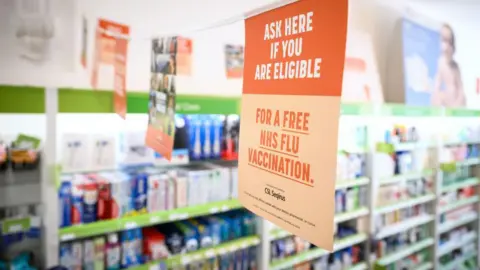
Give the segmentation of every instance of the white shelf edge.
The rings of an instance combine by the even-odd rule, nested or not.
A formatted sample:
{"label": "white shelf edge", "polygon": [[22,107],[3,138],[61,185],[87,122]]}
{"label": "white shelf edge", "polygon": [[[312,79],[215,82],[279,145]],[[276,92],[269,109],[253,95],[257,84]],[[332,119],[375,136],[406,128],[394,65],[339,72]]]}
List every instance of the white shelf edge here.
{"label": "white shelf edge", "polygon": [[336,182],[335,190],[341,189],[353,187],[363,186],[368,184],[370,181],[371,180],[367,177],[362,177],[360,178],[348,180],[340,180]]}
{"label": "white shelf edge", "polygon": [[422,216],[411,218],[393,225],[387,226],[385,227],[376,234],[375,239],[379,240],[392,235],[399,233],[418,226],[425,224],[434,220],[436,218],[432,215],[422,215]]}
{"label": "white shelf edge", "polygon": [[383,214],[391,212],[397,210],[429,202],[435,199],[435,195],[433,194],[427,194],[429,195],[424,195],[416,198],[400,201],[399,203],[388,205],[375,208],[374,213],[377,214]]}
{"label": "white shelf edge", "polygon": [[404,181],[418,179],[424,177],[429,176],[433,174],[433,169],[431,170],[426,170],[418,172],[414,172],[396,175],[385,177],[381,177],[379,184],[380,185],[386,185],[393,184]]}

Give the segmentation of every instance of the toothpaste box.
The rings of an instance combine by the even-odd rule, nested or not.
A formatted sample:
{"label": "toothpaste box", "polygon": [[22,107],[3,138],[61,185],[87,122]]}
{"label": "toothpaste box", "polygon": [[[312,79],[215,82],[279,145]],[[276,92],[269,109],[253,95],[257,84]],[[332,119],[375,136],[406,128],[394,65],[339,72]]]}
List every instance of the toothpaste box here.
{"label": "toothpaste box", "polygon": [[176,171],[171,171],[169,172],[170,176],[171,177],[174,184],[175,191],[174,195],[175,199],[175,207],[173,208],[182,208],[188,206],[188,189],[187,176],[184,172],[180,172],[175,170]]}
{"label": "toothpaste box", "polygon": [[112,182],[112,176],[108,175],[107,177],[100,175],[91,175],[91,179],[96,182],[98,192],[97,215],[97,220],[106,220],[114,218],[116,214],[113,208],[113,202],[111,186]]}
{"label": "toothpaste box", "polygon": [[212,241],[212,245],[214,246],[219,245],[222,241],[222,230],[221,223],[217,221],[219,220],[216,218],[211,216],[209,217],[204,217],[199,219],[199,223],[200,221],[207,229],[210,233],[210,234]]}
{"label": "toothpaste box", "polygon": [[165,224],[158,226],[158,230],[164,232],[165,238],[165,242],[168,248],[169,252],[173,255],[174,255],[186,252],[185,243],[185,238],[183,232],[179,229],[175,223],[167,223],[169,224]]}
{"label": "toothpaste box", "polygon": [[78,270],[82,270],[83,254],[83,250],[82,243],[80,242],[73,242],[71,245],[71,267],[72,265],[71,269]]}
{"label": "toothpaste box", "polygon": [[147,210],[149,213],[153,213],[162,210],[161,207],[161,193],[160,188],[162,180],[162,174],[160,173],[156,173],[152,172],[148,177],[148,181],[147,202]]}
{"label": "toothpaste box", "polygon": [[96,222],[97,220],[97,215],[98,195],[98,191],[96,183],[93,180],[89,179],[85,179],[83,186],[83,223],[89,223]]}
{"label": "toothpaste box", "polygon": [[200,246],[198,234],[194,227],[189,224],[188,222],[184,221],[180,222],[176,222],[174,223],[175,227],[179,230],[184,240],[185,248],[186,252],[192,252],[198,250]]}
{"label": "toothpaste box", "polygon": [[197,236],[200,246],[200,248],[205,248],[210,247],[213,245],[213,241],[211,233],[210,228],[211,227],[207,226],[200,221],[195,219],[192,219],[187,221],[190,226],[193,227],[197,234]]}
{"label": "toothpaste box", "polygon": [[168,177],[166,181],[166,194],[165,198],[166,200],[165,202],[166,210],[171,210],[175,208],[175,191],[176,193],[175,186],[175,180],[169,174]]}
{"label": "toothpaste box", "polygon": [[85,240],[83,243],[83,270],[95,270],[95,245],[93,240]]}
{"label": "toothpaste box", "polygon": [[207,165],[211,170],[211,180],[209,192],[209,197],[208,201],[212,202],[226,200],[230,199],[231,189],[230,184],[231,186],[230,175],[230,169],[226,167],[222,167],[214,165]]}
{"label": "toothpaste box", "polygon": [[93,240],[94,244],[94,259],[95,257],[94,264],[94,269],[97,270],[104,270],[105,262],[105,239],[102,235],[102,237],[97,237]]}
{"label": "toothpaste box", "polygon": [[74,177],[73,181],[72,182],[72,197],[71,224],[74,225],[83,223],[84,212],[83,209],[84,204],[83,202],[84,196],[83,191],[83,187],[84,179],[80,177]]}
{"label": "toothpaste box", "polygon": [[68,269],[71,269],[72,265],[72,250],[71,243],[62,243],[61,245],[60,243],[59,256],[59,260],[60,264]]}
{"label": "toothpaste box", "polygon": [[234,199],[238,198],[238,168],[233,168],[231,169],[230,180],[230,186],[231,198]]}
{"label": "toothpaste box", "polygon": [[72,186],[71,179],[69,178],[67,179],[62,179],[59,189],[59,194],[58,192],[59,200],[59,219],[60,225],[59,223],[60,228],[67,227],[71,225],[72,219]]}
{"label": "toothpaste box", "polygon": [[147,201],[148,179],[148,174],[144,173],[137,173],[131,175],[131,179],[132,191],[133,207],[134,214],[142,214],[147,212]]}
{"label": "toothpaste box", "polygon": [[132,214],[133,210],[133,199],[131,194],[131,190],[130,177],[127,173],[119,172],[114,172],[112,179],[111,191],[112,197],[112,207],[115,211],[115,215],[113,218],[119,217],[123,217]]}

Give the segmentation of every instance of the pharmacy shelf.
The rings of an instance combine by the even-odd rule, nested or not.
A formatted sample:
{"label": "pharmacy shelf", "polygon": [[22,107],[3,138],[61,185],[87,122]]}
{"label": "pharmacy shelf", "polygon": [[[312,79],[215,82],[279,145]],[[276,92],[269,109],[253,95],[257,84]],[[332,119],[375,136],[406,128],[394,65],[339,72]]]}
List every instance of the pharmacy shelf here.
{"label": "pharmacy shelf", "polygon": [[465,262],[475,257],[477,253],[473,252],[472,253],[465,255],[461,258],[458,258],[451,262],[447,264],[442,266],[442,265],[439,266],[439,270],[454,270],[456,269]]}
{"label": "pharmacy shelf", "polygon": [[443,206],[440,207],[439,212],[441,214],[464,206],[476,203],[479,201],[479,196],[472,196],[470,197],[465,199],[459,200],[453,203]]}
{"label": "pharmacy shelf", "polygon": [[338,191],[338,189],[343,189],[353,187],[363,186],[367,185],[370,181],[370,179],[366,177],[362,177],[360,178],[349,180],[338,180],[335,187]]}
{"label": "pharmacy shelf", "polygon": [[380,185],[386,185],[393,184],[409,180],[419,179],[423,177],[427,177],[433,175],[434,171],[434,170],[430,169],[419,172],[414,172],[410,173],[402,174],[386,177],[382,177],[380,180]]}
{"label": "pharmacy shelf", "polygon": [[165,211],[140,215],[138,216],[126,217],[112,220],[95,222],[96,223],[82,224],[59,229],[59,235],[60,241],[68,241],[80,238],[84,238],[123,230],[136,228],[171,222],[196,217],[219,213],[241,208],[242,206],[238,200],[228,200],[217,202]]}
{"label": "pharmacy shelf", "polygon": [[[335,215],[334,220],[335,223],[345,222],[346,221],[355,219],[369,214],[369,212],[368,208],[364,207],[363,207],[356,210],[344,213],[338,214]],[[289,232],[280,228],[275,228],[270,231],[270,241],[283,238],[291,235],[293,234]]]}
{"label": "pharmacy shelf", "polygon": [[375,239],[379,240],[387,237],[393,235],[400,233],[412,228],[425,224],[434,220],[436,218],[432,215],[421,215],[421,216],[410,218],[396,224],[384,227],[375,235]]}
{"label": "pharmacy shelf", "polygon": [[425,195],[410,199],[400,201],[400,202],[384,206],[378,207],[375,210],[375,214],[383,214],[409,207],[429,202],[435,199],[435,195],[433,194],[428,194],[426,195]]}
{"label": "pharmacy shelf", "polygon": [[386,266],[420,251],[434,244],[435,242],[436,241],[432,238],[427,238],[405,248],[401,250],[394,252],[391,254],[383,257],[376,261],[376,264],[382,266]]}
{"label": "pharmacy shelf", "polygon": [[[184,254],[176,255],[168,257],[167,259],[153,262],[135,267],[131,267],[127,269],[134,270],[147,270],[156,269],[155,266],[163,265],[169,269],[172,267],[183,266],[187,265],[193,262],[203,260],[225,254],[230,253],[250,247],[258,245],[260,242],[260,236],[250,236],[241,238],[221,244],[215,247],[202,249],[197,251]],[[158,269],[164,269],[163,267]]]}
{"label": "pharmacy shelf", "polygon": [[449,231],[457,227],[465,225],[474,221],[478,220],[478,214],[474,212],[473,212],[466,215],[464,215],[458,219],[445,222],[441,223],[438,228],[438,233],[441,234]]}
{"label": "pharmacy shelf", "polygon": [[[271,263],[268,269],[273,270],[279,270],[289,268],[294,266],[300,263],[309,261],[329,254],[329,252],[325,250],[318,248],[314,248],[296,255],[290,256],[287,258],[277,260]],[[338,240],[336,240],[334,246],[334,252],[363,242],[368,238],[367,234],[360,233]]]}
{"label": "pharmacy shelf", "polygon": [[450,184],[441,188],[441,192],[444,192],[455,191],[459,189],[473,186],[477,185],[480,183],[480,179],[476,177],[471,177],[473,178],[468,178],[457,182],[453,184]]}
{"label": "pharmacy shelf", "polygon": [[450,240],[449,243],[446,243],[439,247],[438,250],[437,254],[437,258],[439,258],[451,252],[456,249],[458,249],[467,244],[474,241],[477,237],[477,233],[473,231],[474,232],[466,233],[468,234],[460,239],[460,241],[454,240]]}

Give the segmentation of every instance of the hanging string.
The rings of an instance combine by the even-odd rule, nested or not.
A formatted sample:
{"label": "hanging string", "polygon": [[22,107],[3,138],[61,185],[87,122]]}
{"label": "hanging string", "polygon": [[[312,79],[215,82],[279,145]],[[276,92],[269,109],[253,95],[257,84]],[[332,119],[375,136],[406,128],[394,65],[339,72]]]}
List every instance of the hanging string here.
{"label": "hanging string", "polygon": [[135,37],[124,35],[104,29],[99,29],[102,33],[119,39],[126,39],[130,40],[135,39],[135,40],[140,39],[150,40],[155,39],[160,37],[171,36],[176,36],[180,33],[189,34],[202,32],[221,27],[231,25],[249,18],[274,9],[290,4],[300,0],[278,0],[272,3],[252,10],[243,14],[236,16],[231,17],[217,22],[207,26],[195,29],[191,29],[186,31],[181,31],[174,33],[169,33],[157,34],[151,37]]}

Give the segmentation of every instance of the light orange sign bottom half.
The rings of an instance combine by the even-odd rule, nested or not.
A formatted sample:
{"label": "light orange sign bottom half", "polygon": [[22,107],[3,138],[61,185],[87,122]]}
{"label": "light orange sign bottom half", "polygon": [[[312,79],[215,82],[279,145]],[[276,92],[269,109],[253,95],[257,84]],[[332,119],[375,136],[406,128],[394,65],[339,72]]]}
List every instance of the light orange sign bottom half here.
{"label": "light orange sign bottom half", "polygon": [[[340,97],[244,94],[242,99],[240,143],[239,147],[239,198],[242,204],[251,211],[265,218],[284,229],[324,249],[332,251],[334,243],[334,219],[336,163]],[[308,113],[308,132],[303,132],[290,125],[289,121],[306,113]],[[276,125],[258,122],[260,109],[270,109],[272,122],[278,109],[280,118]],[[276,133],[276,145],[271,144],[274,140],[265,135]],[[302,126],[302,121],[296,123]],[[262,130],[264,135],[261,140]]]}

